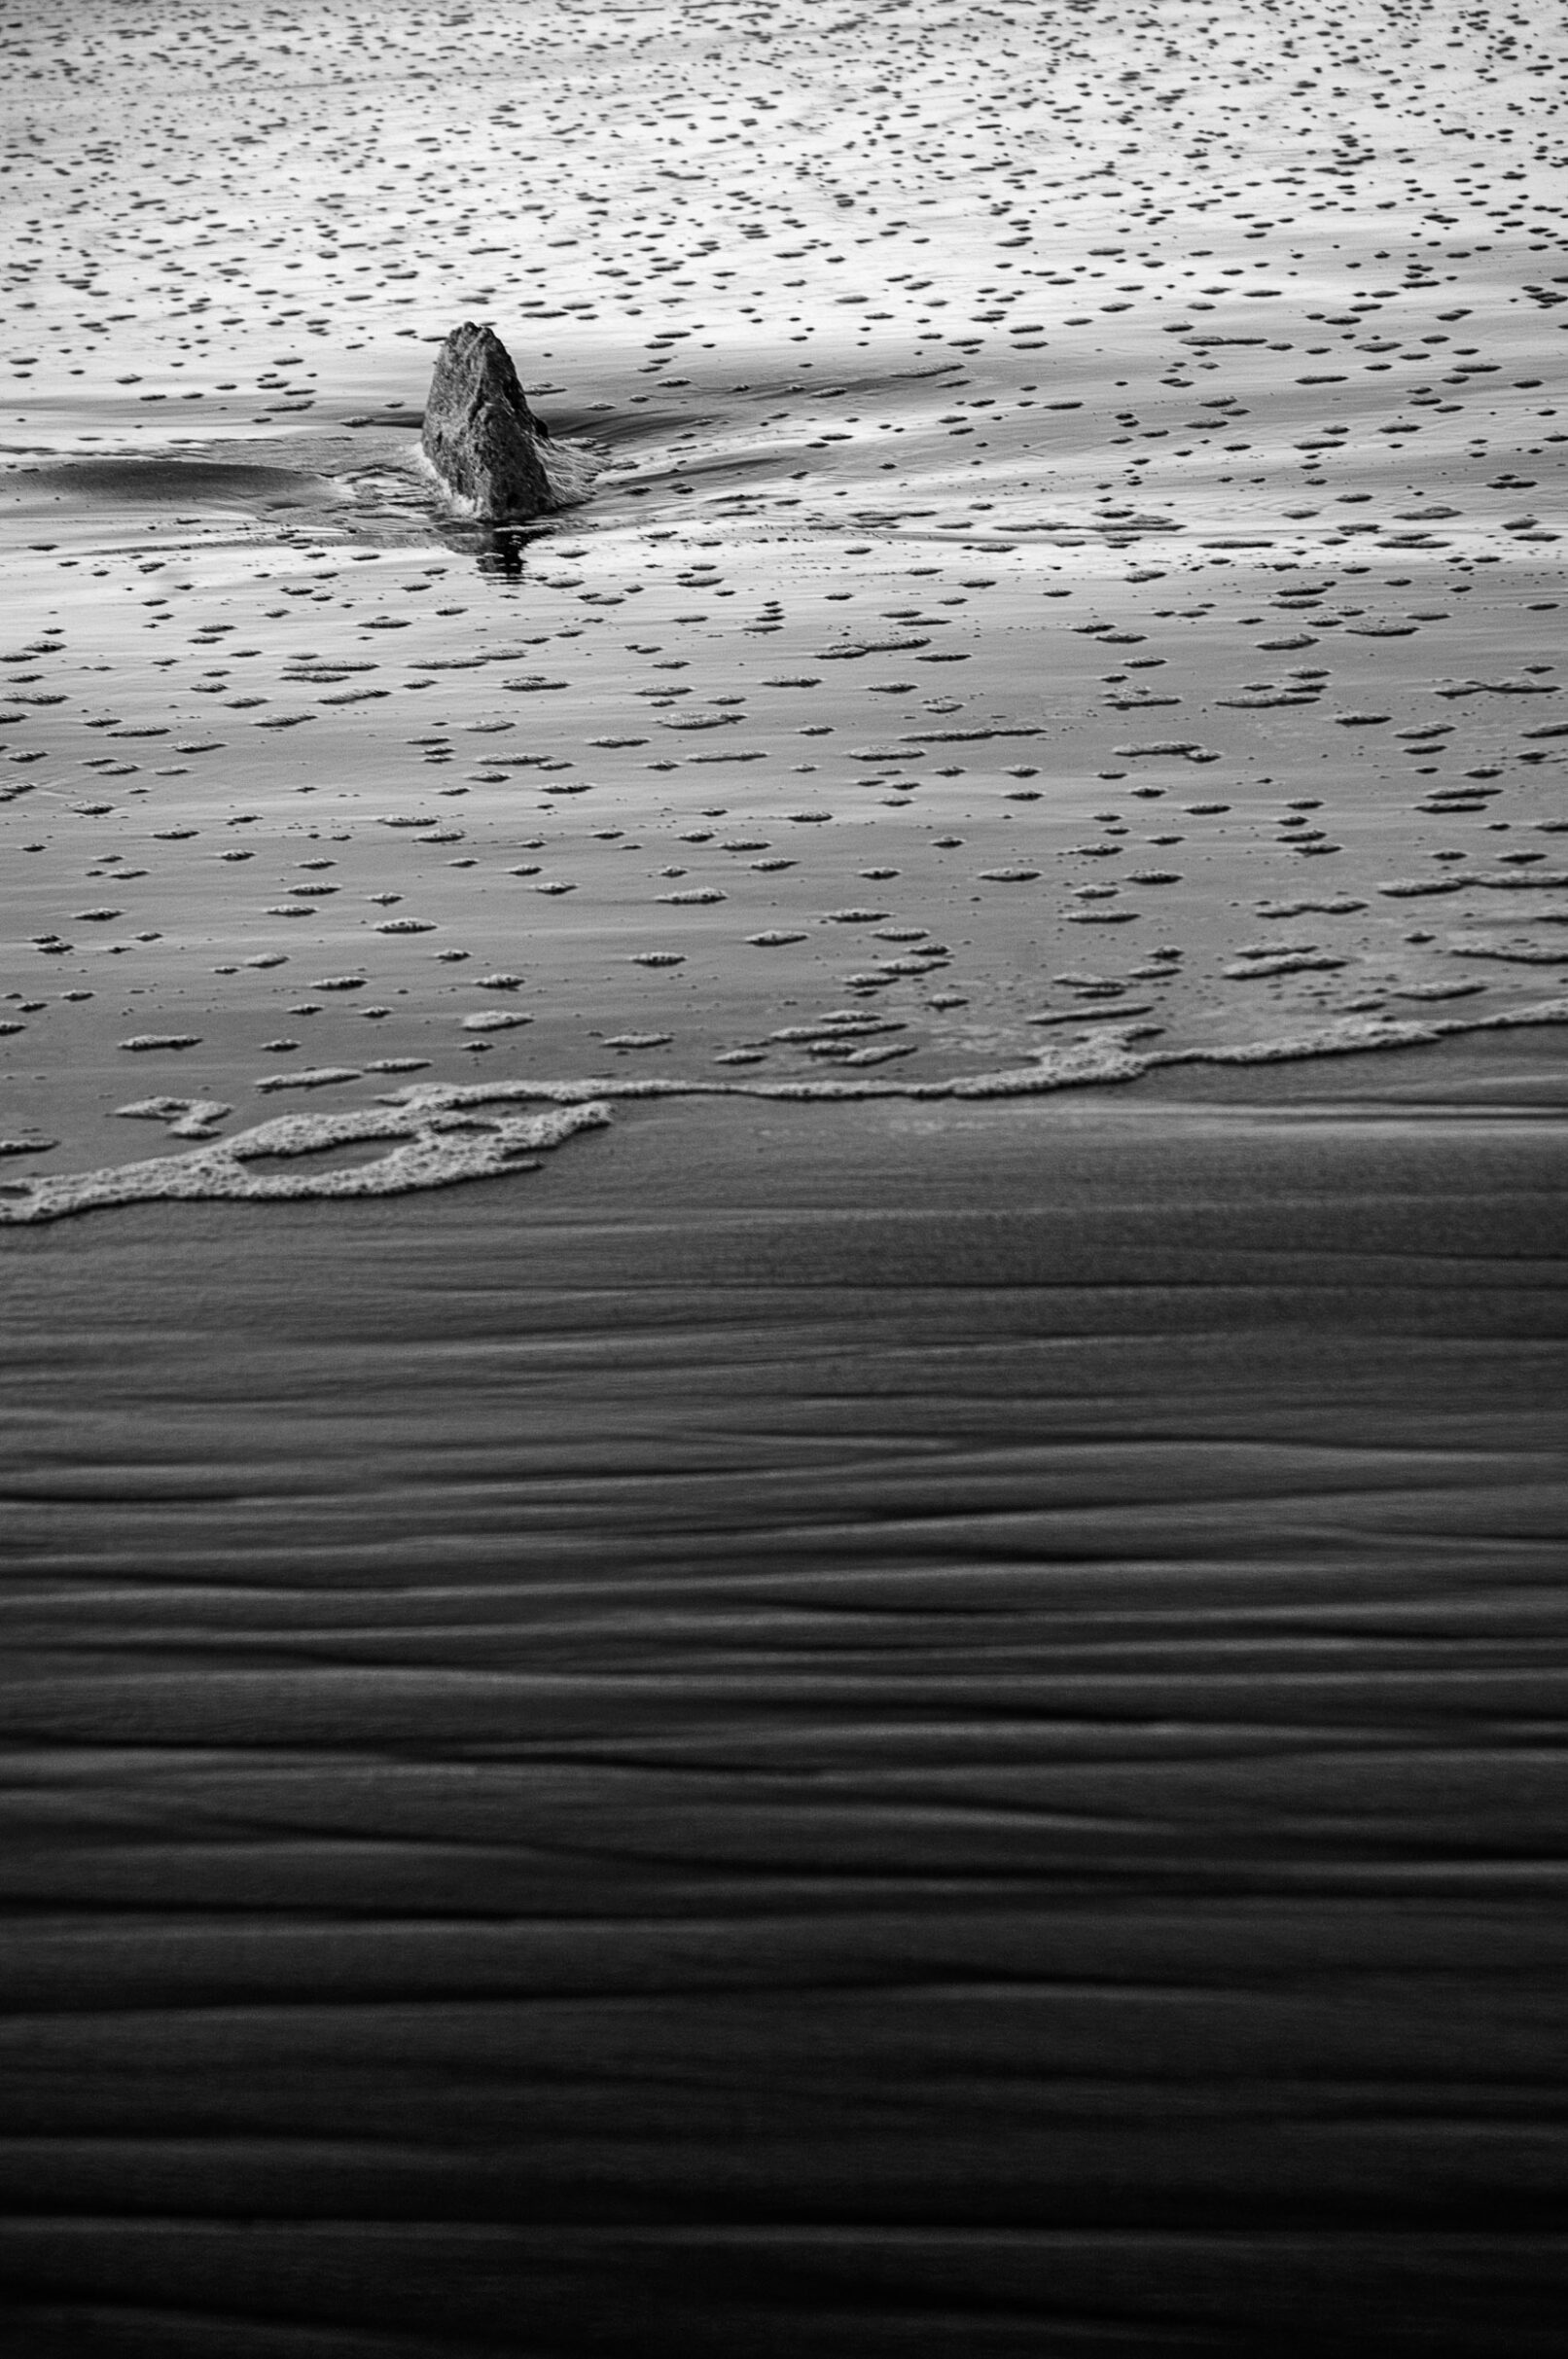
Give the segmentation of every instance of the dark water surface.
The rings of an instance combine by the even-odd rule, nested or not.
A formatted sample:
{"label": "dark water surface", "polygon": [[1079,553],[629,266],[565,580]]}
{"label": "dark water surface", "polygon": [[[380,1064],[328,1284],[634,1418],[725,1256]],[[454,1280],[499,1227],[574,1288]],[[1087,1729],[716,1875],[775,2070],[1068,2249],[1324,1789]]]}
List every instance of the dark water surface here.
{"label": "dark water surface", "polygon": [[524,2353],[867,2355],[1557,2349],[1565,2287],[1562,1835],[1564,1259],[1561,1090],[1537,1043],[1461,1069],[1456,1053],[1361,1059],[1341,1100],[1190,1103],[1131,1093],[924,1115],[909,1108],[637,1107],[529,1179],[354,1207],[156,1207],[8,1236],[5,1462],[6,2282],[26,2359],[362,2359]]}

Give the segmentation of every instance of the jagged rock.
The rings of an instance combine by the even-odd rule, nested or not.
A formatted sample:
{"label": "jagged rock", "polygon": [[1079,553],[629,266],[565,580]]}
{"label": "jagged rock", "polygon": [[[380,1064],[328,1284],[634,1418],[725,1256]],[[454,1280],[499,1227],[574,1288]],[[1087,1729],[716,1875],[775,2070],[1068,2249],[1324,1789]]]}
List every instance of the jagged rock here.
{"label": "jagged rock", "polygon": [[548,429],[531,413],[510,355],[492,329],[465,323],[448,334],[439,355],[424,416],[423,450],[442,480],[484,519],[514,520],[551,512],[560,504],[539,446],[549,440]]}

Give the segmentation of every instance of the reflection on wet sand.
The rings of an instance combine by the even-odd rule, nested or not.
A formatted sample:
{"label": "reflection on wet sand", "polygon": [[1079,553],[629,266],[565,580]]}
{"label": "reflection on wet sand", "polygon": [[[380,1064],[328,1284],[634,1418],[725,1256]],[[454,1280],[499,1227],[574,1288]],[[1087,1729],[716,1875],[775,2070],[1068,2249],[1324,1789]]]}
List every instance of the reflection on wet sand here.
{"label": "reflection on wet sand", "polygon": [[[1560,1827],[1564,856],[1558,59],[1520,11],[973,7],[450,9],[325,0],[261,15],[35,0],[9,24],[0,370],[0,855],[10,961],[0,1005],[6,1953],[4,2277],[21,2359],[1033,2359],[1186,2352],[1554,2354],[1563,2317]],[[465,518],[419,457],[434,353],[458,321],[494,322],[556,447],[599,470],[581,504],[520,531]]]}
{"label": "reflection on wet sand", "polygon": [[[656,1032],[672,1082],[744,1062],[780,1081],[808,1076],[845,1008],[873,998],[913,1082],[1016,1066],[1046,1026],[1138,1024],[1134,1047],[1240,1054],[1454,998],[1518,1013],[1560,959],[1559,427],[1553,367],[1564,242],[1528,34],[1413,19],[1364,52],[1336,18],[1309,45],[1243,8],[1197,28],[1076,14],[1001,33],[987,17],[734,27],[733,52],[675,8],[536,28],[524,73],[501,27],[465,18],[435,63],[416,13],[323,3],[211,67],[198,15],[160,48],[95,13],[62,15],[32,62],[48,127],[11,160],[27,333],[3,475],[18,605],[7,658],[1,821],[18,948],[5,1133],[62,1175],[128,1158],[117,1043],[129,1032],[182,1039],[182,1088],[247,1120],[278,1032],[320,1068],[489,1055],[512,1077],[590,1075]],[[495,321],[555,451],[582,454],[586,500],[534,528],[500,532],[459,516],[418,448],[435,353],[460,320]],[[533,1022],[475,1037],[476,981],[510,969]],[[169,125],[200,104],[202,151],[173,171]],[[71,145],[69,129],[112,78],[120,113]],[[879,872],[875,918],[849,925],[865,870]],[[70,235],[44,235],[69,183]],[[374,822],[427,816],[392,845]]]}

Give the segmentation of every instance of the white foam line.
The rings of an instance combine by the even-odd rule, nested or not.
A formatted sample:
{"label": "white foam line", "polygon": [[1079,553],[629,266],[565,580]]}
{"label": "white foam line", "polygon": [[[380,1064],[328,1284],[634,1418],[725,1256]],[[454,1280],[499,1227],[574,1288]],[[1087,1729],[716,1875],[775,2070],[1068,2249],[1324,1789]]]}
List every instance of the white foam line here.
{"label": "white foam line", "polygon": [[1252,1065],[1429,1045],[1457,1035],[1568,1021],[1568,997],[1485,1016],[1425,1019],[1372,1017],[1347,1019],[1295,1036],[1191,1049],[1133,1051],[1108,1026],[1099,1036],[1068,1046],[1043,1047],[1026,1066],[939,1080],[857,1079],[743,1082],[651,1076],[622,1079],[602,1076],[577,1081],[514,1081],[458,1085],[413,1085],[386,1100],[412,1108],[456,1110],[502,1102],[545,1101],[567,1107],[590,1101],[709,1096],[811,1102],[897,1099],[923,1101],[1037,1095],[1071,1088],[1133,1081],[1154,1070],[1188,1065]]}
{"label": "white foam line", "polygon": [[[330,1115],[296,1115],[279,1118],[195,1152],[81,1173],[39,1176],[0,1191],[0,1224],[39,1223],[92,1209],[142,1202],[231,1199],[260,1201],[394,1196],[537,1167],[535,1157],[580,1130],[601,1126],[610,1120],[608,1108],[588,1101],[543,1115],[479,1120],[441,1106],[383,1107]],[[300,1159],[337,1147],[385,1139],[397,1142],[388,1154],[353,1167],[281,1173],[252,1167],[258,1159]]]}
{"label": "white foam line", "polygon": [[[1130,1082],[1156,1070],[1192,1065],[1257,1065],[1429,1045],[1459,1035],[1568,1022],[1568,997],[1485,1016],[1434,1019],[1352,1018],[1285,1038],[1189,1049],[1134,1051],[1112,1028],[1073,1045],[1043,1047],[1026,1066],[933,1081],[864,1079],[739,1082],[671,1077],[412,1085],[382,1097],[377,1108],[334,1114],[285,1116],[196,1151],[77,1174],[45,1175],[0,1184],[0,1225],[38,1223],[106,1206],[170,1200],[296,1200],[400,1195],[537,1167],[532,1158],[577,1132],[610,1123],[609,1100],[718,1097],[804,1102],[1012,1099],[1075,1088]],[[302,1158],[339,1146],[383,1139],[399,1141],[387,1155],[352,1167],[289,1174],[254,1170],[255,1160]],[[552,1105],[555,1112],[528,1117],[477,1118],[478,1108],[528,1103]]]}

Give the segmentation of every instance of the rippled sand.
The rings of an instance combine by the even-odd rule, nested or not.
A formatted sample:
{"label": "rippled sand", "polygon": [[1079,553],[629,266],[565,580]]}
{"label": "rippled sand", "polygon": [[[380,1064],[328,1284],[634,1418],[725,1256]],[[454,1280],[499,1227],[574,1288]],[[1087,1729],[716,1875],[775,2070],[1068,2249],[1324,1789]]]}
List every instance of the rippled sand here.
{"label": "rippled sand", "polygon": [[34,2359],[482,2359],[525,2349],[558,2359],[865,2359],[1372,2347],[1546,2358],[1560,2339],[1562,1826],[1563,1104],[1518,1035],[1366,1058],[1313,1104],[1302,1066],[1214,1077],[1207,1106],[1127,1090],[1032,1102],[862,1106],[851,1124],[797,1104],[648,1107],[511,1187],[246,1212],[184,1202],[11,1233],[0,1426],[6,1730],[4,2260],[15,2348]]}
{"label": "rippled sand", "polygon": [[[1124,2359],[1179,2352],[1547,2359],[1562,2342],[1563,1054],[1568,1014],[1558,361],[1568,290],[1560,52],[1525,12],[944,6],[209,10],[33,0],[6,27],[0,855],[10,967],[0,1003],[2,1354],[0,2281],[19,2359]],[[489,534],[452,511],[417,454],[434,350],[463,317],[492,320],[588,495],[534,530]]]}
{"label": "rippled sand", "polygon": [[[1563,1018],[1561,807],[1558,325],[1568,275],[1550,52],[1504,17],[1369,18],[1066,12],[1036,23],[916,8],[812,20],[652,8],[510,20],[330,5],[241,28],[197,12],[41,11],[17,66],[8,192],[14,309],[4,483],[9,587],[2,837],[17,981],[5,1009],[7,1186],[146,1157],[120,1112],[154,1090],[244,1129],[284,1058],[317,1079],[311,1113],[374,1105],[388,1070],[576,1083],[627,1066],[692,1082],[732,1065],[788,1082],[873,1065],[920,1084],[1013,1070],[1066,1039],[1199,1054],[1361,1035],[1427,1014]],[[552,431],[602,468],[583,506],[524,534],[490,536],[452,514],[416,449],[433,346],[464,315],[493,318]]]}

